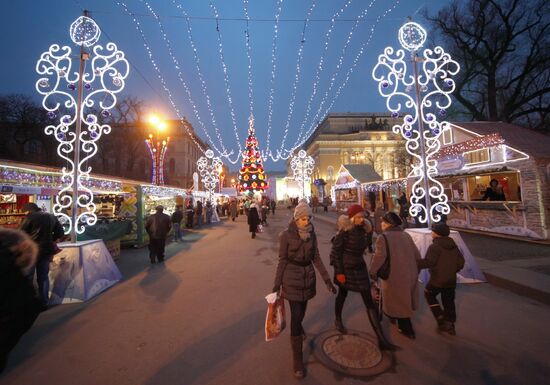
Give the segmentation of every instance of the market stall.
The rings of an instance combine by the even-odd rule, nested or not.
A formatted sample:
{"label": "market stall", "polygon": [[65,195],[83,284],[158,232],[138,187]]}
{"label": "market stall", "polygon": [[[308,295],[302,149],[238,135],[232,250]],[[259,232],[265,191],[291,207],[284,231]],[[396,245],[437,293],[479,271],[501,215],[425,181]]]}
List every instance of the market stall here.
{"label": "market stall", "polygon": [[332,187],[333,201],[335,202],[337,211],[346,211],[348,207],[354,204],[361,204],[364,208],[368,206],[369,201],[362,184],[383,180],[375,171],[373,167],[369,165],[341,165],[336,177],[335,185]]}

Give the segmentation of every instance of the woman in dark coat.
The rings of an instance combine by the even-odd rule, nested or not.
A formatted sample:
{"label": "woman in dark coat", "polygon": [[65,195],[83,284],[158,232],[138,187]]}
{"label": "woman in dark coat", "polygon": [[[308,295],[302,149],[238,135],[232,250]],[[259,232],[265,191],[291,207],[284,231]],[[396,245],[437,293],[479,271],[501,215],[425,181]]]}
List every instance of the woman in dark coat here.
{"label": "woman in dark coat", "polygon": [[248,218],[249,230],[252,234],[252,238],[256,238],[256,233],[258,230],[258,226],[261,222],[260,219],[258,205],[256,204],[252,204],[248,210]]}
{"label": "woman in dark coat", "polygon": [[301,203],[294,209],[294,217],[287,229],[280,234],[279,241],[279,258],[274,285],[273,292],[278,292],[282,285],[282,296],[288,300],[291,312],[291,343],[293,355],[293,369],[295,377],[302,379],[305,375],[303,364],[302,347],[304,331],[302,325],[306,310],[308,301],[316,295],[316,276],[313,264],[320,273],[329,291],[336,294],[336,289],[332,283],[329,275],[320,257],[315,232],[310,222],[311,210],[307,204]]}
{"label": "woman in dark coat", "polygon": [[379,319],[379,314],[371,295],[369,275],[363,255],[367,246],[367,240],[365,228],[364,213],[362,206],[358,205],[351,205],[348,210],[348,216],[351,221],[351,228],[346,231],[340,231],[334,238],[331,253],[331,263],[334,267],[335,275],[335,282],[339,288],[335,306],[335,326],[343,335],[347,332],[342,321],[342,312],[345,300],[349,291],[359,292],[366,307],[369,320],[378,340],[379,347],[384,350],[391,350],[395,347],[388,342],[384,335]]}
{"label": "woman in dark coat", "polygon": [[[410,235],[401,228],[402,221],[397,214],[390,212],[384,215],[382,223],[383,233],[376,241],[375,252],[370,265],[370,271],[374,278],[389,254],[390,260],[390,273],[388,279],[380,281],[383,301],[383,310],[386,315],[396,320],[399,332],[411,339],[415,339],[415,333],[411,322],[411,318],[418,304],[418,271],[417,264],[421,257],[419,251]],[[389,250],[386,246],[386,239]]]}

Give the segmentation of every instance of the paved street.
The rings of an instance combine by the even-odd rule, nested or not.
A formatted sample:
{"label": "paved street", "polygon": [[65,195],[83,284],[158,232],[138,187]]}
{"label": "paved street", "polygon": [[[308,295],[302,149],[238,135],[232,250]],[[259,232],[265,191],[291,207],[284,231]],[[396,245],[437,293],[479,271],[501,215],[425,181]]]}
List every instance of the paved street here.
{"label": "paved street", "polygon": [[[186,243],[168,245],[168,259],[164,265],[149,266],[146,249],[125,250],[118,263],[126,280],[87,303],[58,306],[43,313],[12,354],[5,374],[0,379],[0,384],[28,385],[71,384],[89,385],[106,384],[136,385],[143,384],[227,384],[274,385],[298,383],[291,375],[289,331],[271,343],[264,342],[265,296],[271,290],[277,259],[277,234],[289,220],[290,212],[283,208],[268,218],[270,226],[253,241],[242,216],[234,223],[226,220],[220,225],[186,234]],[[301,383],[308,384],[455,384],[543,384],[550,376],[550,353],[548,349],[550,338],[550,307],[488,284],[460,285],[457,291],[457,337],[439,336],[435,331],[435,323],[423,300],[414,320],[418,339],[413,342],[404,338],[385,320],[385,326],[392,341],[403,348],[395,354],[394,370],[369,380],[342,377],[322,366],[308,349],[306,353],[308,376]],[[308,334],[315,335],[332,327],[334,297],[318,283],[318,295],[310,302],[304,325]],[[348,328],[372,333],[359,295],[350,295],[343,311]],[[333,226],[318,220],[315,224],[320,240],[321,255],[327,266]]]}

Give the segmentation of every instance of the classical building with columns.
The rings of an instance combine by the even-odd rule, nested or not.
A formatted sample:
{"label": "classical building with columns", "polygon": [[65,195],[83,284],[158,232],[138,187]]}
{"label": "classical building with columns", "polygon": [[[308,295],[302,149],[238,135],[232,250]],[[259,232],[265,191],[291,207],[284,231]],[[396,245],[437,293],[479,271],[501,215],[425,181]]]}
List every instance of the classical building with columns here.
{"label": "classical building with columns", "polygon": [[392,133],[392,126],[402,122],[402,118],[392,118],[390,114],[382,113],[331,113],[321,122],[302,147],[315,161],[315,168],[312,177],[316,180],[322,179],[326,182],[325,190],[329,191],[335,181],[340,165],[361,164],[371,165],[378,174],[384,179],[389,179],[405,177],[410,170],[410,157],[405,150],[404,139],[399,135]]}

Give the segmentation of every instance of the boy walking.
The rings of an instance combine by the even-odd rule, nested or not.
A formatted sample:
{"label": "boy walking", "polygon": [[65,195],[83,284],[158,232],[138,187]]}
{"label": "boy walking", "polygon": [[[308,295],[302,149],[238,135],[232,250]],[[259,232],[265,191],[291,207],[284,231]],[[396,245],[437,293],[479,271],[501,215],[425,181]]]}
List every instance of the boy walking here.
{"label": "boy walking", "polygon": [[[439,223],[432,226],[432,233],[433,243],[429,247],[426,253],[426,257],[418,261],[418,265],[419,269],[430,268],[430,279],[424,290],[425,297],[434,316],[438,324],[438,331],[447,333],[450,335],[456,335],[454,324],[456,320],[455,299],[456,277],[456,273],[464,267],[464,258],[453,239],[449,237],[450,233],[449,227],[444,223]],[[441,293],[441,304],[436,297]]]}

